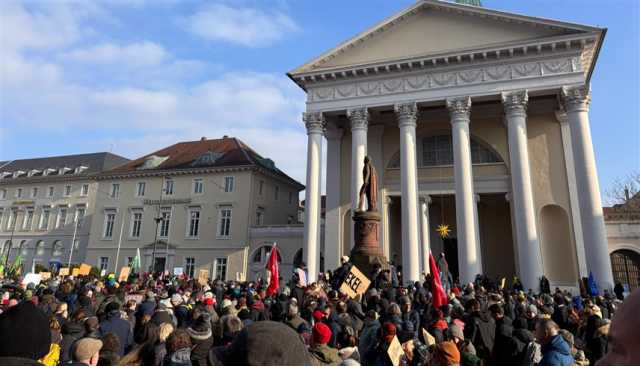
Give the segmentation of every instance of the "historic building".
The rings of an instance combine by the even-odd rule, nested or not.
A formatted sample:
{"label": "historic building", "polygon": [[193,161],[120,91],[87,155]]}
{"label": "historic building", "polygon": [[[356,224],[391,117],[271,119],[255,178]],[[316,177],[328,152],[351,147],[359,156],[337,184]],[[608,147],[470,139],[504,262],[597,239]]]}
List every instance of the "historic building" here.
{"label": "historic building", "polygon": [[[454,272],[464,284],[472,280],[478,272],[497,277],[519,276],[526,287],[537,288],[542,274],[555,286],[577,287],[578,279],[592,273],[603,288],[611,287],[613,281],[589,125],[590,81],[607,29],[502,12],[478,7],[431,0],[420,1],[290,72],[289,77],[307,93],[307,110],[303,117],[308,136],[304,249],[311,279],[319,272],[321,149],[325,137],[327,142],[326,183],[325,268],[335,268],[341,254],[349,252],[352,244],[352,217],[362,179],[363,157],[370,156],[378,172],[382,222],[379,236],[384,253],[402,267],[405,280],[419,280],[421,272],[428,270],[428,252],[445,253]],[[449,236],[440,236],[435,228],[447,224],[451,229]]]}
{"label": "historic building", "polygon": [[98,197],[95,210],[96,214],[87,253],[87,262],[109,271],[119,271],[121,267],[129,264],[140,249],[142,270],[173,271],[177,266],[190,276],[197,275],[197,269],[208,269],[213,278],[238,279],[255,277],[264,267],[264,257],[275,240],[280,246],[281,259],[285,266],[291,266],[302,239],[290,240],[266,228],[297,223],[298,194],[304,187],[277,168],[272,160],[264,158],[237,138],[226,137],[178,143],[139,158],[96,177],[99,191],[106,193]]}
{"label": "historic building", "polygon": [[96,181],[92,179],[96,174],[128,162],[128,159],[109,153],[86,154],[28,159],[0,162],[0,256],[12,262],[21,254],[24,269],[32,269],[37,263],[47,268],[53,263],[60,263],[66,266],[69,261],[76,263],[83,261],[92,223],[96,198],[99,194]]}
{"label": "historic building", "polygon": [[608,242],[608,248],[611,259],[614,280],[626,286],[628,291],[633,290],[640,287],[640,193],[636,193],[633,197],[627,198],[624,203],[604,208],[604,216]]}

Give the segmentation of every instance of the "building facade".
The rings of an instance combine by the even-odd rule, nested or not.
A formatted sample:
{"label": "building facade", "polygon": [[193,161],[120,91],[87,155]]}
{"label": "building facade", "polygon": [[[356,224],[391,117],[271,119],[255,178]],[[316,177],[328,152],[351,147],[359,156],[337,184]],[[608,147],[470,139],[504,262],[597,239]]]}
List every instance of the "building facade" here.
{"label": "building facade", "polygon": [[640,193],[636,193],[633,197],[627,199],[624,203],[604,208],[604,214],[608,243],[608,249],[612,265],[614,281],[623,284],[628,292],[640,287]]}
{"label": "building facade", "polygon": [[98,189],[106,194],[98,197],[95,210],[96,218],[87,252],[87,262],[108,271],[119,271],[121,267],[128,265],[140,249],[142,270],[171,271],[178,267],[191,276],[197,275],[199,269],[208,269],[212,278],[231,279],[243,279],[251,275],[248,259],[270,241],[251,235],[251,226],[287,225],[297,223],[298,193],[304,187],[278,169],[270,159],[263,158],[240,140],[226,136],[220,139],[181,142],[140,158],[96,177]]}
{"label": "building facade", "polygon": [[[579,278],[592,272],[603,289],[613,284],[589,124],[590,80],[606,30],[602,28],[506,13],[478,7],[431,0],[422,0],[287,74],[307,93],[307,110],[303,117],[308,136],[304,255],[312,279],[319,272],[321,151],[325,138],[327,143],[326,182],[327,197],[324,258],[327,268],[336,268],[339,256],[349,252],[353,244],[352,212],[357,206],[364,156],[369,155],[378,172],[381,225],[379,236],[384,254],[401,267],[405,281],[416,281],[428,270],[428,253],[444,253],[461,284],[472,281],[479,272],[496,278],[519,276],[527,288],[537,289],[540,277],[545,275],[554,286],[577,287]],[[447,225],[452,229],[450,236],[437,235],[436,226]]]}
{"label": "building facade", "polygon": [[95,202],[98,195],[97,184],[93,177],[101,172],[128,162],[127,158],[108,153],[85,154],[18,160],[0,163],[0,256],[12,263],[19,254],[22,258],[23,268],[29,270],[39,264],[47,268],[55,262],[66,266],[69,262],[80,263],[84,258],[94,214]]}

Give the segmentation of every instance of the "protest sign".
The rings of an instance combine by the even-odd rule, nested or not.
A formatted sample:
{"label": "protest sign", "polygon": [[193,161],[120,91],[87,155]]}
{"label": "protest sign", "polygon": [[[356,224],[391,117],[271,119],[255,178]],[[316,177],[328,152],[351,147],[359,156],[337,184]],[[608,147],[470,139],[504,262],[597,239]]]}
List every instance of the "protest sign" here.
{"label": "protest sign", "polygon": [[402,357],[404,354],[404,352],[400,343],[396,335],[394,338],[388,348],[387,353],[391,361],[394,366],[399,366],[401,363]]}
{"label": "protest sign", "polygon": [[41,276],[40,274],[32,273],[28,273],[24,278],[22,282],[23,285],[27,285],[30,283],[32,283],[37,286],[38,285],[40,284],[41,280]]}
{"label": "protest sign", "polygon": [[174,267],[173,272],[174,275],[177,276],[181,276],[184,272],[183,273],[183,268],[181,267]]}
{"label": "protest sign", "polygon": [[69,274],[69,268],[67,267],[60,269],[58,274],[60,275],[58,276],[68,276]]}
{"label": "protest sign", "polygon": [[434,345],[436,344],[436,340],[435,339],[426,329],[422,328],[422,332],[425,344],[428,346]]}
{"label": "protest sign", "polygon": [[122,267],[118,278],[118,282],[128,281],[126,280],[128,279],[130,272],[130,267],[126,266],[124,267]]}
{"label": "protest sign", "polygon": [[80,269],[78,268],[73,268],[71,275],[74,277],[77,277],[79,273]]}
{"label": "protest sign", "polygon": [[85,276],[89,275],[91,268],[91,266],[87,264],[83,263],[82,263],[79,269],[79,273],[78,274]]}
{"label": "protest sign", "polygon": [[142,303],[144,296],[141,294],[128,294],[130,295],[125,295],[124,299],[125,303],[126,303],[131,300],[133,300],[138,304]]}
{"label": "protest sign", "polygon": [[51,278],[51,273],[49,272],[42,272],[38,273],[40,274],[42,280],[46,280],[50,278]]}
{"label": "protest sign", "polygon": [[351,298],[355,298],[359,294],[364,294],[367,290],[370,284],[370,280],[355,266],[352,266],[350,271],[345,280],[342,284],[340,288],[341,292],[347,295]]}
{"label": "protest sign", "polygon": [[202,270],[199,270],[198,278],[198,282],[203,286],[207,284],[209,277],[209,271],[205,269],[200,269]]}

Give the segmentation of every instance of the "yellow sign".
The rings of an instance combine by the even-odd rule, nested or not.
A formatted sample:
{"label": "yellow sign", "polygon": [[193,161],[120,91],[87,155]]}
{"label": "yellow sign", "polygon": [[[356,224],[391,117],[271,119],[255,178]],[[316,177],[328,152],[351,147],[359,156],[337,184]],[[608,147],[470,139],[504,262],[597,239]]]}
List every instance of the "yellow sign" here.
{"label": "yellow sign", "polygon": [[350,271],[345,280],[342,284],[340,288],[341,292],[347,295],[351,298],[354,298],[358,295],[364,294],[367,290],[370,284],[370,280],[355,266],[352,266]]}
{"label": "yellow sign", "polygon": [[434,345],[436,344],[436,340],[435,339],[426,329],[422,328],[422,332],[424,340],[424,341],[427,345],[428,346]]}
{"label": "yellow sign", "polygon": [[82,263],[79,269],[79,274],[85,276],[89,275],[91,268],[91,266],[87,264],[83,263]]}
{"label": "yellow sign", "polygon": [[130,273],[130,267],[126,266],[121,269],[118,279],[118,283],[119,282],[127,281],[128,278]]}
{"label": "yellow sign", "polygon": [[75,277],[77,277],[79,274],[80,269],[78,268],[73,268],[72,273],[71,275]]}
{"label": "yellow sign", "polygon": [[404,349],[403,351],[402,346],[397,337],[398,336],[394,336],[394,338],[388,348],[387,353],[388,354],[391,361],[394,366],[399,366],[401,363],[402,358],[404,354]]}
{"label": "yellow sign", "polygon": [[203,286],[207,284],[209,277],[209,271],[205,269],[200,269],[202,270],[199,270],[198,278],[198,282]]}
{"label": "yellow sign", "polygon": [[62,267],[59,271],[59,276],[68,276],[69,274],[69,268],[67,267],[63,268]]}
{"label": "yellow sign", "polygon": [[50,278],[51,278],[51,273],[49,272],[42,272],[38,273],[40,274],[42,280],[46,280]]}

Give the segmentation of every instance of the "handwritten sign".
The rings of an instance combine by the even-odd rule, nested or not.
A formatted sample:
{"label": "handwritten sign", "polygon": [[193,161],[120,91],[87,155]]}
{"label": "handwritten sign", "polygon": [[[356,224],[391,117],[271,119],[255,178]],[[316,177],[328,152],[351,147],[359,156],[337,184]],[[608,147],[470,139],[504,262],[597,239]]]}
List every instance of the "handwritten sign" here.
{"label": "handwritten sign", "polygon": [[200,269],[202,270],[199,270],[198,278],[198,282],[203,286],[204,286],[207,284],[209,277],[209,271],[205,269]]}
{"label": "handwritten sign", "polygon": [[79,274],[85,276],[89,275],[91,268],[91,266],[87,264],[83,263],[82,263],[79,269]]}
{"label": "handwritten sign", "polygon": [[58,274],[60,275],[58,276],[68,276],[69,274],[69,268],[67,267],[60,269]]}
{"label": "handwritten sign", "polygon": [[71,275],[74,277],[77,277],[79,274],[80,269],[78,268],[73,268]]}
{"label": "handwritten sign", "polygon": [[183,267],[174,267],[173,272],[174,275],[177,276],[181,276],[183,273]]}
{"label": "handwritten sign", "polygon": [[395,335],[394,338],[388,348],[387,353],[391,361],[394,366],[399,366],[401,363],[402,358],[404,355],[404,351],[401,344],[398,339]]}
{"label": "handwritten sign", "polygon": [[32,273],[28,273],[24,278],[22,282],[23,285],[27,285],[30,283],[32,283],[37,286],[38,285],[40,284],[41,280],[41,276],[40,274]]}
{"label": "handwritten sign", "polygon": [[367,290],[370,284],[370,280],[359,270],[354,266],[352,266],[350,271],[345,280],[342,284],[340,288],[341,292],[347,295],[351,298],[354,298],[358,295],[364,294]]}
{"label": "handwritten sign", "polygon": [[128,279],[130,272],[130,267],[126,266],[124,267],[122,267],[118,278],[118,282],[128,281],[126,280]]}
{"label": "handwritten sign", "polygon": [[42,272],[38,273],[40,274],[42,281],[47,280],[51,278],[51,272]]}

